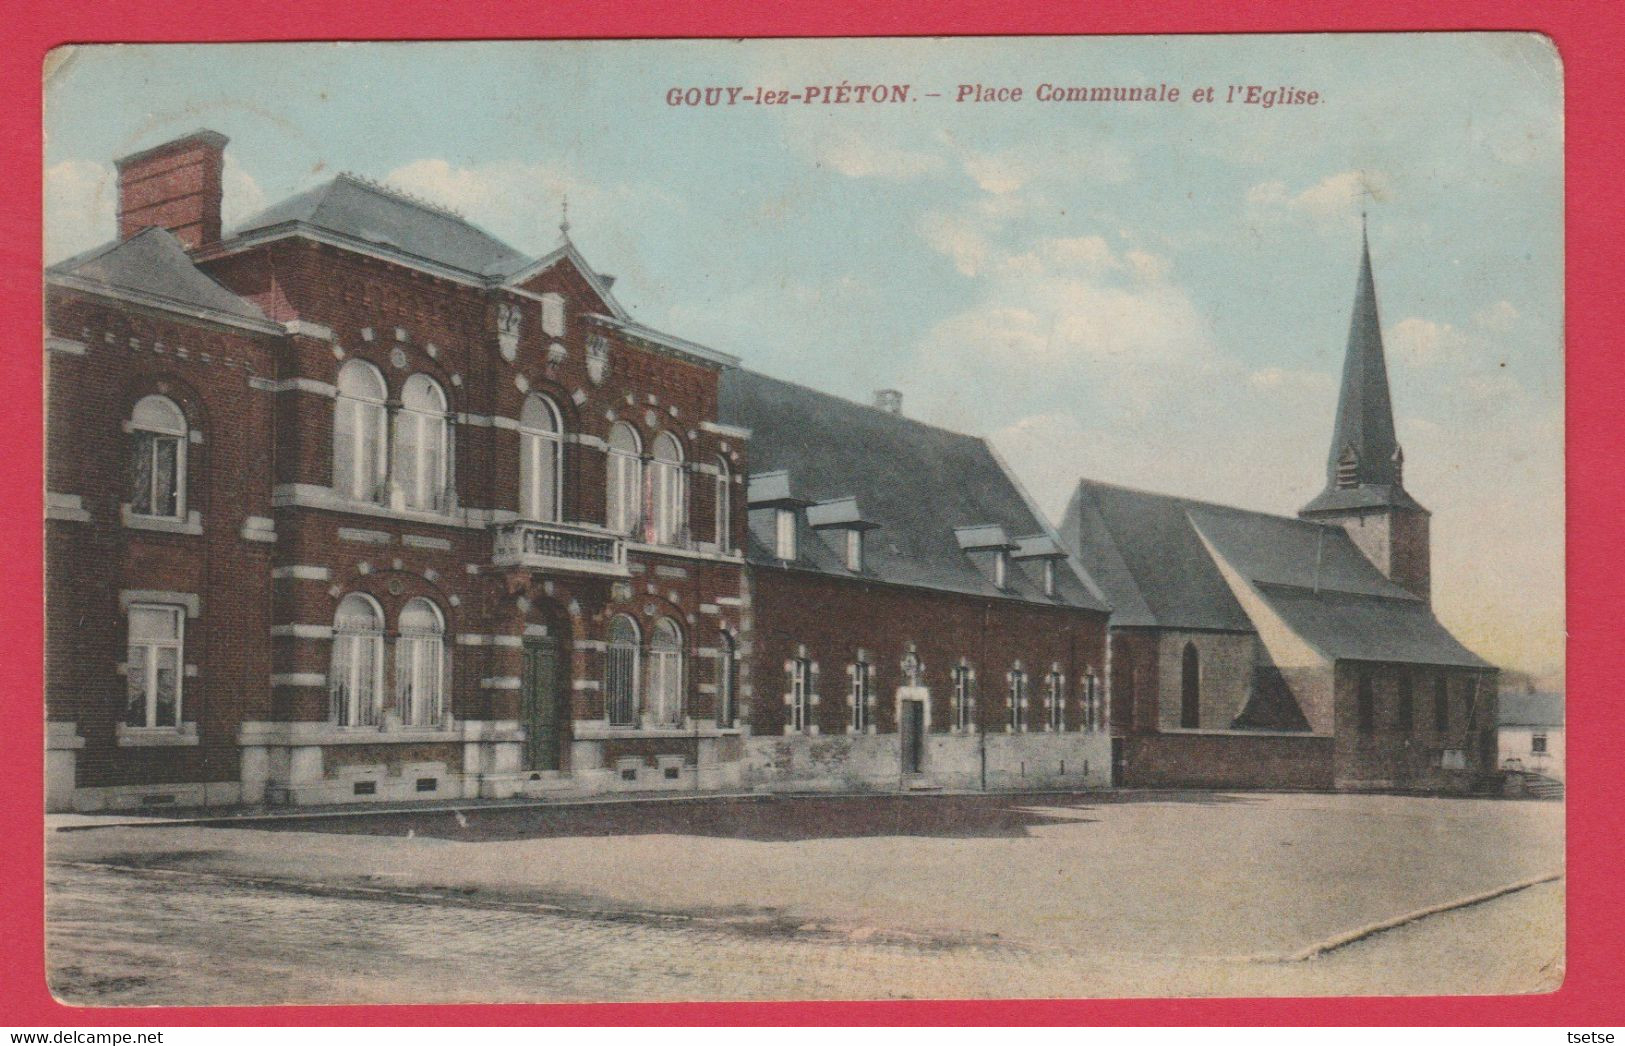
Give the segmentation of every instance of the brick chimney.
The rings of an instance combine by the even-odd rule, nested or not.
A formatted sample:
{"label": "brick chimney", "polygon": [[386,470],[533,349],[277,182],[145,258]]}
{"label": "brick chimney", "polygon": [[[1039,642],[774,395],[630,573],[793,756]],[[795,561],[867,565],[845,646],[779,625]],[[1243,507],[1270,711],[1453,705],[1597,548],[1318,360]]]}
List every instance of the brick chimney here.
{"label": "brick chimney", "polygon": [[224,147],[229,139],[211,130],[201,130],[115,161],[118,174],[118,209],[119,239],[126,239],[151,226],[161,226],[173,232],[190,251],[218,242],[222,232],[222,176]]}

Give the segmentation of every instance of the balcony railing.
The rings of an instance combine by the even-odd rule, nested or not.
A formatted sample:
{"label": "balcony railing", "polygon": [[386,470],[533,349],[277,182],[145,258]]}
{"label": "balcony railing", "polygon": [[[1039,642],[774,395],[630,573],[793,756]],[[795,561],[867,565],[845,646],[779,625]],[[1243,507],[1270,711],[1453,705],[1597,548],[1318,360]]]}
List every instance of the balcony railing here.
{"label": "balcony railing", "polygon": [[530,521],[516,521],[496,525],[493,529],[493,564],[499,567],[515,567],[579,572],[620,577],[628,576],[624,539],[618,536],[582,530],[564,524]]}

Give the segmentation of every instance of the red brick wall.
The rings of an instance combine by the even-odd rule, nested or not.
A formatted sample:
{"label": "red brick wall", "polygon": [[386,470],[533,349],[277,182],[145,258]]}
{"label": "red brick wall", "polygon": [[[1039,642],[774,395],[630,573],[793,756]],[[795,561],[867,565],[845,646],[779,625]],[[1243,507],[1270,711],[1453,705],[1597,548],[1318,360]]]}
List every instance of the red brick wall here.
{"label": "red brick wall", "polygon": [[119,237],[124,240],[148,227],[157,226],[171,230],[190,249],[217,242],[221,235],[221,217],[224,137],[205,131],[118,161],[119,181]]}
{"label": "red brick wall", "polygon": [[1126,770],[1121,784],[1130,787],[1167,787],[1257,789],[1330,789],[1333,785],[1333,741],[1330,737],[1182,733],[1176,734],[1126,736],[1113,743],[1124,746],[1122,762]]}
{"label": "red brick wall", "polygon": [[[51,334],[85,344],[84,355],[51,352],[47,388],[47,486],[54,493],[79,496],[92,522],[51,520],[47,532],[46,704],[50,719],[76,722],[86,742],[78,761],[80,785],[236,780],[236,724],[265,707],[268,700],[271,546],[240,537],[246,516],[271,516],[268,471],[272,396],[251,386],[249,378],[270,375],[273,349],[265,338],[185,322],[71,291],[52,289],[46,303]],[[197,722],[201,742],[197,747],[121,748],[114,741],[125,703],[125,681],[115,667],[125,661],[126,627],[117,596],[125,588],[195,593],[201,613],[186,624],[184,660],[199,671],[182,685],[183,720]],[[187,445],[187,508],[201,513],[202,535],[158,533],[123,526],[119,507],[128,500],[133,444],[122,426],[137,399],[156,391],[178,403],[203,441]]]}
{"label": "red brick wall", "polygon": [[1111,731],[1116,736],[1140,733],[1154,733],[1158,730],[1160,678],[1158,632],[1151,630],[1114,629],[1112,633],[1111,694]]}
{"label": "red brick wall", "polygon": [[[1343,662],[1337,666],[1335,680],[1336,775],[1339,785],[1407,788],[1468,787],[1475,775],[1494,769],[1493,741],[1497,702],[1495,674],[1463,670]],[[1369,734],[1360,729],[1359,682],[1361,674],[1370,674],[1373,702],[1373,728]],[[1404,672],[1412,679],[1413,713],[1411,730],[1404,730],[1400,719],[1399,679]],[[1437,679],[1446,681],[1448,721],[1442,733],[1435,727],[1434,705]],[[1466,770],[1447,773],[1437,765],[1440,749],[1456,749],[1466,753]]]}
{"label": "red brick wall", "polygon": [[923,685],[930,689],[929,730],[942,733],[953,724],[953,669],[964,657],[976,672],[976,717],[983,730],[1003,731],[1009,718],[1006,674],[1018,658],[1028,676],[1028,729],[1040,732],[1045,722],[1044,679],[1055,661],[1067,676],[1066,729],[1082,728],[1081,680],[1087,667],[1104,674],[1105,613],[1036,605],[831,577],[808,571],[759,566],[752,568],[751,688],[750,721],[756,735],[781,735],[789,715],[782,696],[789,690],[784,665],[804,645],[807,657],[818,662],[820,703],[812,715],[822,734],[845,734],[851,715],[847,669],[862,647],[873,663],[874,723],[880,732],[896,731],[895,689],[903,683],[901,663],[911,642],[924,665]]}

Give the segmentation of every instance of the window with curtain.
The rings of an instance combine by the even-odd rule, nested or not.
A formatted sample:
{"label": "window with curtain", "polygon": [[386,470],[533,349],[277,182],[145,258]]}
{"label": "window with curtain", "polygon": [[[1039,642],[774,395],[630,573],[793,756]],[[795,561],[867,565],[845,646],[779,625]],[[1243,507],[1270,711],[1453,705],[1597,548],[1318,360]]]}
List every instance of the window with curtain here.
{"label": "window with curtain", "polygon": [[562,500],[562,427],[556,406],[543,396],[532,394],[525,400],[520,419],[520,513],[526,519],[550,522],[560,520]]}
{"label": "window with curtain", "polygon": [[379,500],[386,475],[386,385],[377,369],[360,360],[350,360],[339,371],[335,404],[333,488],[339,495],[355,500],[372,501]]}
{"label": "window with curtain", "polygon": [[128,614],[128,645],[126,662],[127,698],[125,725],[132,727],[178,727],[181,722],[181,685],[183,674],[183,644],[184,610],[174,605],[131,605]]}
{"label": "window with curtain", "polygon": [[639,654],[639,633],[636,623],[628,616],[618,615],[610,624],[606,649],[604,690],[606,705],[606,717],[611,725],[624,726],[636,725],[638,718],[638,697],[637,690]]}
{"label": "window with curtain", "polygon": [[721,633],[721,638],[717,654],[718,662],[716,675],[717,685],[717,695],[716,722],[719,727],[732,727],[736,719],[737,642],[733,634],[724,629]]}
{"label": "window with curtain", "polygon": [[352,593],[342,599],[335,615],[332,660],[329,679],[332,721],[339,726],[376,726],[380,720],[383,686],[383,614],[377,603],[364,594]]}
{"label": "window with curtain", "polygon": [[134,440],[131,499],[130,511],[136,515],[174,519],[185,518],[185,479],[188,430],[184,414],[172,400],[160,395],[149,395],[135,404],[128,426]]}
{"label": "window with curtain", "polygon": [[402,390],[401,407],[395,418],[395,481],[406,507],[426,511],[441,511],[449,507],[448,489],[449,433],[446,396],[439,385],[426,375],[415,374],[408,378]]}
{"label": "window with curtain", "polygon": [[642,498],[641,445],[636,431],[624,423],[617,423],[611,428],[608,440],[606,508],[606,525],[612,531],[623,534],[631,534],[638,528]]}
{"label": "window with curtain", "polygon": [[413,598],[402,609],[399,620],[399,637],[396,643],[396,673],[395,680],[396,712],[404,726],[429,727],[441,725],[443,719],[445,688],[444,622],[438,607],[424,598]]}
{"label": "window with curtain", "polygon": [[683,666],[681,633],[676,623],[668,619],[660,619],[651,630],[648,657],[647,709],[652,722],[657,726],[674,727],[683,725]]}
{"label": "window with curtain", "polygon": [[663,432],[656,439],[653,446],[650,483],[650,515],[652,523],[649,536],[654,543],[664,545],[678,545],[682,543],[685,530],[685,498],[682,448],[674,436]]}

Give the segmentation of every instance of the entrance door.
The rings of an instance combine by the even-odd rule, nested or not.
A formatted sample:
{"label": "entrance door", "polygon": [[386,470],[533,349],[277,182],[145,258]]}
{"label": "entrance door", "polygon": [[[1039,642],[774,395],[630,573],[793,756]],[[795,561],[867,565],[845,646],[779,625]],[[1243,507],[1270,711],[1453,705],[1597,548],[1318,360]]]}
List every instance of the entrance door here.
{"label": "entrance door", "polygon": [[922,773],[925,724],[925,706],[922,700],[904,700],[901,704],[900,736],[902,757],[902,772],[906,775]]}
{"label": "entrance door", "polygon": [[524,769],[534,771],[555,771],[561,769],[561,715],[557,641],[552,637],[525,638],[523,649],[523,670],[520,717],[526,732]]}

